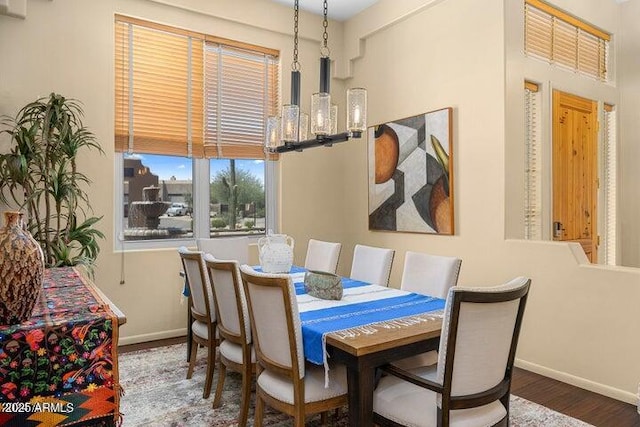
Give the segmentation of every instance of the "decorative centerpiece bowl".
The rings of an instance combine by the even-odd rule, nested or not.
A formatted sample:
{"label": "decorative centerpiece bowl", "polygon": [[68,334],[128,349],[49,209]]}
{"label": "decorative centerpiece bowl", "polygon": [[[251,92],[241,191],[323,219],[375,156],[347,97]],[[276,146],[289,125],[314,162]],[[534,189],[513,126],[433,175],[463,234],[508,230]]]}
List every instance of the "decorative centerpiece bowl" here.
{"label": "decorative centerpiece bowl", "polygon": [[304,283],[306,293],[317,298],[332,300],[341,300],[343,293],[343,288],[340,277],[334,273],[312,270],[305,272]]}

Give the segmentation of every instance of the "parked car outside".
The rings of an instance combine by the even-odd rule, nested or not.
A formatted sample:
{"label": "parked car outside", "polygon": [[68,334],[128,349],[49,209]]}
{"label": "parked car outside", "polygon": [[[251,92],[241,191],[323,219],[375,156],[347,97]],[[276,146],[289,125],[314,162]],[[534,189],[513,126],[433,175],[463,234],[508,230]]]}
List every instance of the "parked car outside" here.
{"label": "parked car outside", "polygon": [[173,203],[169,208],[166,213],[169,216],[181,216],[186,215],[189,209],[186,204],[182,203]]}

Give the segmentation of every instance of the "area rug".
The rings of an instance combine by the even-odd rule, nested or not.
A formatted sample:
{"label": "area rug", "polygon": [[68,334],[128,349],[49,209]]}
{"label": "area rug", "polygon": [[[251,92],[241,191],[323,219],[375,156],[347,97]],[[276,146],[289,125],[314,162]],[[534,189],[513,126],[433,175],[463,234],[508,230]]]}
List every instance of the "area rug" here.
{"label": "area rug", "polygon": [[[239,374],[227,373],[221,407],[216,409],[211,407],[217,379],[217,368],[211,395],[208,399],[202,399],[206,362],[206,349],[201,349],[198,353],[198,360],[192,379],[187,381],[186,344],[175,345],[121,354],[119,358],[121,384],[125,392],[120,404],[125,427],[138,426],[186,426],[190,427],[203,426],[236,426],[240,400],[239,392],[241,379]],[[510,426],[515,427],[531,427],[535,426],[554,427],[584,427],[590,425],[582,422],[516,396],[512,396]],[[264,426],[282,427],[293,425],[291,420],[288,416],[266,409]],[[341,427],[348,425],[346,408],[342,408],[336,416],[332,414],[329,418],[328,425]],[[307,419],[307,426],[320,426],[319,415]],[[253,401],[249,413],[249,425],[253,425]]]}

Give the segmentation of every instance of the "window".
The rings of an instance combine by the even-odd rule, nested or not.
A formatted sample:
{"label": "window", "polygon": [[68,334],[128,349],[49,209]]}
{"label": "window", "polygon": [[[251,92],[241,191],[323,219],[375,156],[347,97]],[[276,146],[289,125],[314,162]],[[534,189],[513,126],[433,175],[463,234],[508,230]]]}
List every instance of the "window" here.
{"label": "window", "polygon": [[264,233],[266,225],[265,187],[264,183],[265,173],[265,162],[261,160],[210,159],[210,232],[212,237],[238,232],[251,233]]}
{"label": "window", "polygon": [[548,62],[603,81],[607,80],[609,42],[611,38],[609,34],[554,7],[539,0],[525,0],[525,52],[529,55],[542,59]]}
{"label": "window", "polygon": [[[167,238],[193,238],[193,226],[191,206],[193,206],[192,165],[192,160],[188,158],[172,156],[142,154],[124,154],[124,166],[125,176],[123,184],[124,202],[124,240],[145,240]],[[133,177],[126,177],[127,170],[133,170]]]}
{"label": "window", "polygon": [[263,139],[266,117],[276,114],[279,103],[279,64],[277,51],[117,15],[115,25],[115,68],[116,80],[115,149],[117,153],[117,175],[123,190],[115,206],[123,206],[118,233],[121,240],[188,239],[241,233],[246,234],[263,233],[267,227],[267,217],[275,211],[273,199],[269,194],[273,187],[274,168],[269,166],[263,150]]}
{"label": "window", "polygon": [[541,178],[542,172],[541,168],[540,125],[540,94],[538,85],[530,82],[525,82],[525,198],[524,202],[525,226],[525,239],[529,239],[538,240],[542,239],[542,221]]}
{"label": "window", "polygon": [[604,104],[604,146],[603,150],[604,164],[604,169],[605,215],[605,243],[604,247],[606,264],[611,265],[616,265],[617,251],[617,223],[616,219],[617,215],[617,194],[616,190],[617,184],[617,142],[616,119],[616,111],[613,105]]}

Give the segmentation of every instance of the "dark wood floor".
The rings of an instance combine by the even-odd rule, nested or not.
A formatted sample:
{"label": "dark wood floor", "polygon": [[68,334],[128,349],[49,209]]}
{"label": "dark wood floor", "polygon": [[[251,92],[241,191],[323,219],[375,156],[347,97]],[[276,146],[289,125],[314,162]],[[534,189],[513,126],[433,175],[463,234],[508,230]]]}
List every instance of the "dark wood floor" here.
{"label": "dark wood floor", "polygon": [[617,427],[627,427],[640,426],[640,417],[635,406],[613,399],[524,370],[516,368],[514,372],[512,386],[512,393],[521,397],[596,426]]}
{"label": "dark wood floor", "polygon": [[[513,394],[596,426],[609,427],[640,427],[640,417],[635,406],[625,403],[521,369],[516,368],[513,378],[512,389]],[[153,347],[170,345],[185,342],[185,337],[174,338],[119,347],[119,353],[124,353]],[[540,426],[544,427],[563,427],[561,426]]]}

